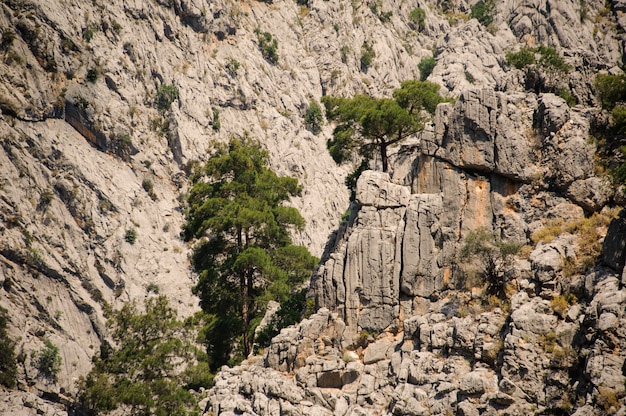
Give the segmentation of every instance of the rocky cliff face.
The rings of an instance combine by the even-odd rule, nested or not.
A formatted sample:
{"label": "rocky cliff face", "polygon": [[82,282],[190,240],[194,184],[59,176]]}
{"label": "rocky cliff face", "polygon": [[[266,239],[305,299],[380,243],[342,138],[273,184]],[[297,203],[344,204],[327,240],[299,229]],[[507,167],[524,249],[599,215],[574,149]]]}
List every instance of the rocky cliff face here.
{"label": "rocky cliff face", "polygon": [[[481,290],[462,280],[460,246],[469,232],[483,226],[507,241],[529,242],[532,233],[544,229],[550,217],[573,223],[603,206],[611,195],[593,173],[593,150],[584,139],[589,127],[583,119],[552,94],[505,95],[486,89],[462,94],[454,106],[440,105],[431,129],[423,132],[418,143],[400,151],[393,178],[385,173],[369,171],[362,174],[357,187],[357,207],[350,222],[338,236],[312,282],[312,291],[321,312],[275,338],[262,363],[251,361],[241,368],[222,371],[209,403],[218,414],[238,413],[267,414],[275,410],[295,414],[465,414],[599,414],[624,412],[624,363],[622,327],[625,303],[623,260],[609,261],[582,274],[565,271],[568,257],[581,260],[578,248],[587,236],[565,233],[549,243],[530,245],[526,258],[521,257],[509,268],[509,302],[479,302]],[[605,246],[605,258],[624,255],[620,221],[614,221]],[[255,377],[268,368],[278,373],[288,389]],[[555,144],[559,144],[560,160],[553,158]],[[283,372],[294,374],[295,381],[285,381]],[[557,126],[554,131],[541,130],[545,125]],[[570,189],[586,189],[581,195]],[[286,397],[272,391],[290,392]],[[402,167],[401,159],[412,162]]]}
{"label": "rocky cliff face", "polygon": [[[624,412],[624,219],[611,223],[602,266],[574,273],[563,269],[577,257],[584,242],[573,229],[549,242],[534,244],[530,237],[554,218],[573,225],[621,200],[596,173],[590,127],[599,112],[592,88],[595,73],[618,70],[623,54],[624,3],[620,1],[498,1],[489,29],[467,16],[473,0],[354,2],[313,0],[303,7],[291,1],[252,2],[188,0],[74,1],[6,0],[0,6],[0,131],[1,305],[11,311],[10,331],[21,353],[19,389],[4,396],[0,412],[18,414],[63,412],[63,404],[106,335],[101,307],[164,292],[183,316],[195,311],[198,303],[188,294],[194,280],[187,259],[189,249],[179,238],[188,163],[203,159],[209,142],[247,133],[265,143],[277,172],[297,177],[305,188],[302,196],[291,201],[307,218],[307,230],[293,238],[324,258],[310,288],[320,312],[278,336],[263,358],[251,358],[243,366],[222,371],[209,395],[208,409],[215,413],[284,414],[484,414]],[[349,203],[343,180],[347,171],[333,163],[324,147],[333,126],[316,136],[305,129],[303,117],[310,102],[326,94],[351,96],[357,93],[386,96],[404,80],[419,78],[418,62],[434,54],[437,64],[429,78],[456,102],[442,105],[422,133],[396,150],[390,175],[368,171],[360,180],[349,223],[336,228]],[[511,291],[508,304],[485,306],[479,303],[479,291],[464,283],[457,254],[467,234],[482,226],[502,239],[532,246],[510,269]],[[565,76],[543,69],[517,70],[506,65],[505,53],[539,45],[553,45],[570,67]],[[32,360],[47,339],[59,347],[63,361],[57,384],[39,376]],[[278,62],[273,64],[264,58],[255,31],[270,33],[278,42]],[[159,85],[173,85],[180,95],[165,108],[155,104]],[[421,32],[407,17],[416,6],[425,9],[426,18]],[[362,44],[370,45],[375,55],[367,69],[361,66]],[[580,103],[573,108],[551,92],[566,89]],[[570,292],[578,298],[555,307]]]}

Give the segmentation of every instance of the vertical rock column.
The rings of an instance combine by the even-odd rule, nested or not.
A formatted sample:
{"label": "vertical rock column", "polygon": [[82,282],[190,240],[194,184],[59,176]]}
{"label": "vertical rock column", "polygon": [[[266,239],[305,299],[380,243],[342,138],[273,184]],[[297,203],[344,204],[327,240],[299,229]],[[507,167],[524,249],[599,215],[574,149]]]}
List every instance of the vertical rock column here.
{"label": "vertical rock column", "polygon": [[[367,171],[360,178],[357,187],[357,199],[360,209],[346,239],[319,269],[312,288],[319,306],[337,310],[347,326],[345,341],[349,344],[362,331],[379,333],[397,324],[400,317],[400,303],[401,293],[411,299],[416,296],[428,297],[445,286],[449,273],[442,260],[442,241],[440,218],[443,211],[443,198],[441,194],[410,194],[408,187],[391,183],[386,173]],[[412,308],[409,301],[408,313]]]}
{"label": "vertical rock column", "polygon": [[406,212],[404,235],[402,247],[401,291],[406,294],[412,296],[429,297],[436,291],[443,288],[449,275],[449,268],[445,268],[442,259],[442,237],[440,219],[443,209],[443,199],[442,194],[415,194],[411,196]]}

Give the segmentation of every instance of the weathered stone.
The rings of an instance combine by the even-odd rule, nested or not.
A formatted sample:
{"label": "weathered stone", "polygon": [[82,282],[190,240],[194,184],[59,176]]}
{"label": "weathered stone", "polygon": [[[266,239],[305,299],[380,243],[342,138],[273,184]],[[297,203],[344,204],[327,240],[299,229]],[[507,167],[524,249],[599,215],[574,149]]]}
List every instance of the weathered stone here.
{"label": "weathered stone", "polygon": [[512,325],[516,328],[533,333],[533,334],[544,335],[553,330],[556,325],[557,317],[553,314],[549,303],[539,298],[534,298],[522,305],[511,314]]}
{"label": "weathered stone", "polygon": [[559,131],[570,118],[569,111],[569,107],[563,98],[562,98],[550,93],[548,93],[539,95],[536,119],[537,126],[545,135]]}
{"label": "weathered stone", "polygon": [[467,401],[462,401],[458,406],[458,414],[461,416],[477,416],[480,414],[478,410],[475,405],[466,400]]}
{"label": "weathered stone", "polygon": [[582,207],[588,212],[598,212],[606,205],[610,197],[611,193],[609,186],[605,179],[594,177],[574,181],[567,189],[567,196],[578,205]]}
{"label": "weathered stone", "polygon": [[404,237],[402,243],[402,270],[400,288],[402,292],[412,296],[428,297],[434,292],[443,288],[445,283],[442,269],[438,266],[442,263],[441,252],[442,244],[439,218],[443,209],[443,202],[441,194],[418,194],[411,197],[406,210]]}
{"label": "weathered stone", "polygon": [[609,225],[608,231],[603,243],[602,258],[603,262],[614,270],[617,271],[623,270],[626,262],[626,211],[623,211],[619,218],[613,219]]}
{"label": "weathered stone", "polygon": [[398,343],[398,341],[388,336],[378,340],[376,342],[369,344],[363,352],[363,363],[367,365],[386,359],[390,358],[394,348]]}
{"label": "weathered stone", "polygon": [[358,202],[364,206],[373,206],[379,209],[403,207],[407,205],[409,196],[409,190],[404,186],[394,184],[390,182],[389,175],[383,172],[371,171],[365,171],[360,175],[357,185],[356,197]]}
{"label": "weathered stone", "polygon": [[459,390],[463,393],[469,395],[476,395],[485,393],[488,390],[493,389],[491,377],[493,376],[485,371],[473,371],[461,377],[459,385]]}

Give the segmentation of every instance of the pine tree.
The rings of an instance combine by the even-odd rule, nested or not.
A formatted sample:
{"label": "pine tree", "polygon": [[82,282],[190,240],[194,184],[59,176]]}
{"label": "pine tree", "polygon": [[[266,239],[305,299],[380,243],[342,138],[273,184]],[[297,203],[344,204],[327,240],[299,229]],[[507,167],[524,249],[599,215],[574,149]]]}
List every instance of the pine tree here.
{"label": "pine tree", "polygon": [[[202,352],[194,346],[191,335],[183,323],[177,320],[175,312],[169,305],[166,296],[155,297],[145,301],[145,313],[140,313],[135,302],[130,302],[117,312],[109,310],[105,311],[108,318],[107,325],[111,330],[114,346],[104,343],[98,356],[94,358],[94,366],[89,374],[79,382],[79,405],[82,409],[94,414],[122,409],[132,415],[183,416],[200,414],[196,399],[188,390],[200,386],[209,387],[211,380],[211,375]],[[204,373],[204,380],[200,381],[196,378],[199,372]]]}
{"label": "pine tree", "polygon": [[188,199],[187,221],[183,233],[187,240],[198,239],[191,261],[200,278],[193,291],[200,297],[201,308],[209,315],[210,320],[204,331],[211,367],[217,369],[235,356],[240,358],[248,355],[252,349],[254,324],[263,313],[265,304],[270,299],[285,301],[296,286],[308,278],[317,261],[305,248],[293,246],[289,231],[303,229],[304,221],[296,208],[285,206],[284,202],[302,190],[296,178],[278,177],[269,167],[269,156],[256,141],[248,138],[233,139],[227,144],[216,144],[214,153],[204,166],[196,170],[191,179],[192,186]]}
{"label": "pine tree", "polygon": [[327,118],[338,123],[333,134],[333,138],[327,144],[332,157],[339,163],[350,160],[355,153],[361,156],[362,160],[370,160],[374,151],[379,151],[383,172],[388,171],[388,150],[389,146],[396,144],[421,130],[424,126],[425,112],[433,114],[437,105],[445,100],[438,93],[439,88],[436,84],[425,81],[410,80],[402,83],[401,88],[394,91],[393,99],[387,98],[376,99],[366,95],[358,95],[352,98],[335,97],[327,96],[322,98],[327,114]]}

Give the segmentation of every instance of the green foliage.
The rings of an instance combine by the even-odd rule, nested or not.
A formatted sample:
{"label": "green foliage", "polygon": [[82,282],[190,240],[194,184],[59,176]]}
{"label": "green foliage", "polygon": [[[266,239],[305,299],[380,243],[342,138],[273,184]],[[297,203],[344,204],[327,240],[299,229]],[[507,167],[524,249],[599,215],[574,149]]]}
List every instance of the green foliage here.
{"label": "green foliage", "polygon": [[351,48],[347,45],[343,45],[341,48],[340,52],[341,54],[341,59],[342,63],[346,64],[348,61],[348,56],[351,51]]}
{"label": "green foliage", "polygon": [[384,12],[382,10],[382,1],[378,0],[374,2],[370,2],[368,5],[373,14],[377,16],[381,21],[383,23],[389,22],[390,19],[392,15],[392,11]]}
{"label": "green foliage", "polygon": [[495,4],[494,0],[480,0],[471,7],[470,18],[475,18],[484,26],[488,26],[493,23],[493,13],[495,9]]}
{"label": "green foliage", "polygon": [[157,196],[154,191],[154,184],[152,180],[148,178],[144,178],[142,181],[142,187],[151,198],[151,199],[155,201],[157,200]]}
{"label": "green foliage", "polygon": [[545,46],[541,45],[536,48],[536,51],[540,56],[538,63],[542,67],[561,73],[567,73],[571,68],[558,53],[554,46]]}
{"label": "green foliage", "polygon": [[577,98],[573,95],[570,89],[566,87],[562,87],[557,89],[556,94],[557,95],[565,100],[567,104],[571,107],[577,104],[578,102]]}
{"label": "green foliage", "polygon": [[595,79],[595,86],[597,94],[603,108],[611,110],[618,104],[621,103],[626,102],[626,74],[623,73],[619,75],[598,74]]}
{"label": "green foliage", "polygon": [[[353,201],[356,199],[356,187],[358,179],[364,171],[369,170],[369,157],[364,157],[359,165],[350,173],[346,176],[345,183],[346,187],[350,190],[351,194],[350,195],[350,200]],[[331,155],[332,157],[332,149],[328,149],[331,150]],[[349,210],[348,212],[348,219],[349,217]]]}
{"label": "green foliage", "polygon": [[604,136],[598,149],[598,153],[604,156],[604,164],[609,167],[609,171],[615,183],[620,186],[626,184],[626,74],[622,73],[618,75],[598,74],[595,80],[596,93],[603,108],[611,111],[610,124],[601,131],[598,132],[599,135]]}
{"label": "green foliage", "polygon": [[98,29],[98,27],[94,24],[90,24],[84,29],[83,33],[83,37],[87,43],[88,43],[92,40],[95,33]]}
{"label": "green foliage", "polygon": [[511,65],[520,70],[525,68],[536,63],[535,54],[535,48],[524,47],[518,52],[511,52],[506,54],[506,60],[509,65]]}
{"label": "green foliage", "polygon": [[269,167],[269,156],[257,142],[246,137],[242,139],[233,139],[227,144],[216,144],[214,153],[204,165],[196,169],[191,178],[192,185],[188,198],[188,210],[183,234],[186,240],[198,239],[192,257],[192,263],[200,278],[193,292],[200,297],[201,308],[207,313],[207,321],[203,330],[203,336],[212,370],[250,353],[255,319],[263,315],[266,304],[270,299],[283,301],[294,288],[308,278],[317,260],[305,248],[292,246],[290,230],[303,228],[304,222],[297,209],[285,206],[284,202],[302,190],[295,178],[277,176]]}
{"label": "green foliage", "polygon": [[136,230],[133,228],[129,228],[131,229],[127,229],[125,233],[125,241],[132,245],[136,242],[137,234]]}
{"label": "green foliage", "polygon": [[240,63],[235,59],[234,58],[230,58],[227,63],[226,66],[227,71],[234,77],[237,73],[240,67]]}
{"label": "green foliage", "polygon": [[519,52],[505,54],[508,65],[513,65],[516,69],[523,69],[536,64],[545,69],[561,73],[567,73],[571,68],[558,53],[554,47],[541,45],[536,48],[523,47]]}
{"label": "green foliage", "polygon": [[377,56],[372,46],[368,42],[364,42],[361,47],[361,52],[360,65],[362,72],[367,72],[367,69],[371,66],[373,59]]}
{"label": "green foliage", "polygon": [[220,115],[219,109],[216,107],[212,107],[212,111],[213,115],[212,120],[212,129],[215,131],[219,131],[221,127],[221,123],[219,117],[219,113]]}
{"label": "green foliage", "polygon": [[464,271],[469,274],[478,273],[487,283],[486,293],[489,295],[494,295],[501,299],[506,299],[505,289],[506,285],[506,273],[512,264],[515,256],[519,251],[522,245],[516,243],[500,241],[496,236],[485,228],[481,227],[470,232],[466,237],[460,253],[460,259],[463,264]]}
{"label": "green foliage", "polygon": [[611,174],[615,181],[619,184],[626,184],[626,162],[623,161],[626,160],[626,146],[622,146],[618,149],[621,157],[621,161],[617,163],[613,166],[611,170]]}
{"label": "green foliage", "polygon": [[86,76],[86,80],[89,82],[94,83],[96,82],[99,75],[99,72],[97,68],[90,68],[87,72]]}
{"label": "green foliage", "polygon": [[[388,165],[387,149],[391,145],[398,143],[422,129],[424,120],[424,113],[433,114],[437,105],[445,100],[438,93],[439,87],[435,84],[425,81],[410,80],[402,83],[400,88],[394,91],[392,99],[386,98],[376,99],[366,95],[358,95],[351,99],[340,97],[324,96],[322,101],[326,108],[327,118],[338,123],[333,133],[333,138],[327,142],[327,146],[332,156],[337,163],[353,160],[355,153],[360,157],[362,162],[371,159],[375,150],[379,151],[383,171],[387,171]],[[357,176],[350,179],[356,182]]]}
{"label": "green foliage", "polygon": [[323,115],[322,110],[319,104],[315,100],[311,100],[308,108],[305,114],[304,119],[306,128],[314,134],[316,135],[321,132],[321,127],[323,123]]}
{"label": "green foliage", "polygon": [[170,109],[171,105],[175,100],[179,98],[179,91],[175,86],[166,84],[162,84],[157,88],[157,92],[155,100],[155,104],[158,109],[162,111],[166,111]]}
{"label": "green foliage", "polygon": [[39,374],[49,380],[56,381],[58,373],[62,364],[62,360],[60,356],[58,347],[48,340],[46,340],[42,349],[37,353],[36,358],[35,365],[38,370]]}
{"label": "green foliage", "polygon": [[434,68],[436,65],[436,61],[434,57],[427,57],[422,59],[418,65],[418,68],[420,72],[420,81],[425,81],[432,72]]}
{"label": "green foliage", "polygon": [[277,50],[278,46],[277,40],[268,32],[261,32],[258,28],[254,32],[257,36],[257,40],[259,44],[259,48],[263,56],[266,60],[272,64],[277,64],[279,58]]}
{"label": "green foliage", "polygon": [[[17,369],[15,353],[15,343],[9,336],[6,330],[9,320],[8,311],[0,306],[0,385],[10,388],[15,387],[17,378]],[[11,280],[8,277],[5,282],[9,281]]]}
{"label": "green foliage", "polygon": [[260,331],[255,340],[256,345],[260,348],[265,348],[269,346],[272,338],[279,334],[280,330],[296,323],[300,321],[306,308],[306,290],[301,290],[301,291],[294,293],[288,298],[280,304],[280,308],[274,315],[266,327]]}
{"label": "green foliage", "polygon": [[424,30],[425,26],[425,19],[426,15],[424,9],[417,7],[410,12],[409,17],[409,21],[413,28],[419,31]]}
{"label": "green foliage", "polygon": [[209,387],[211,373],[207,371],[207,377],[203,378],[198,372],[207,370],[206,362],[198,361],[203,355],[190,340],[190,333],[176,317],[175,312],[169,305],[165,296],[145,300],[145,313],[140,313],[134,301],[126,304],[117,312],[107,311],[107,325],[118,348],[103,343],[100,355],[93,358],[94,366],[90,373],[79,381],[79,402],[82,407],[93,414],[112,411],[123,406],[131,415],[153,415],[157,416],[178,415],[200,415],[200,410],[197,405],[197,400],[188,388]]}
{"label": "green foliage", "polygon": [[146,291],[149,293],[159,294],[160,289],[158,285],[155,283],[149,283],[146,288]]}

